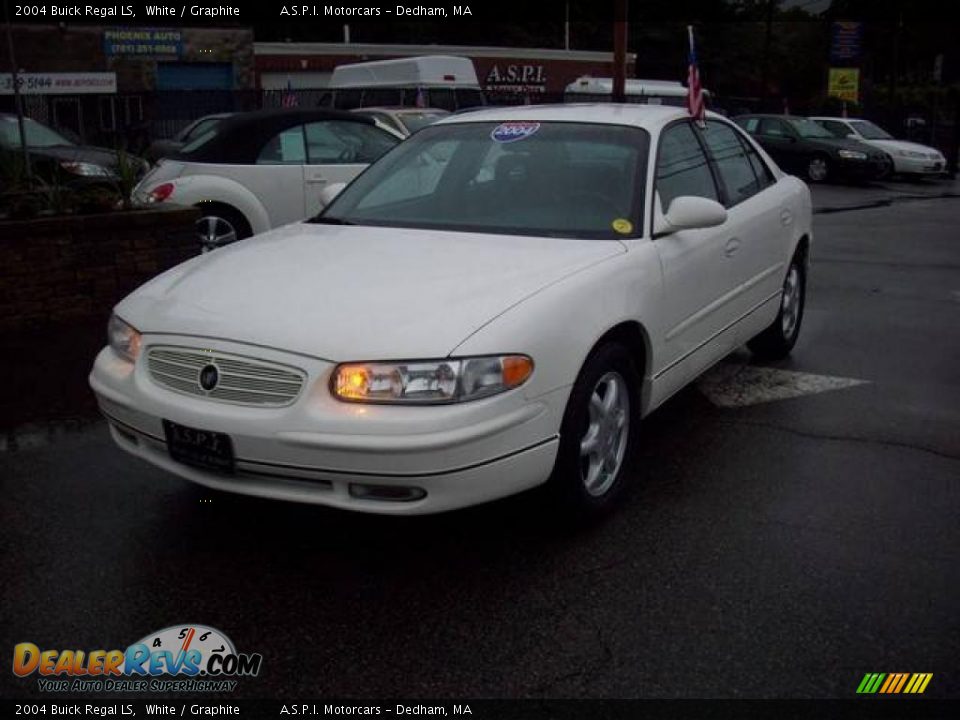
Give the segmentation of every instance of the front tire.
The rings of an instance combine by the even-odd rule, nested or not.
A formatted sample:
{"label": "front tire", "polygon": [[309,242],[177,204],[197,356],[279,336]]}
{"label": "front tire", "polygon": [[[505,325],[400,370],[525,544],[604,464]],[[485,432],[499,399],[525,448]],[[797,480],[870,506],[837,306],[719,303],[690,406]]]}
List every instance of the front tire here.
{"label": "front tire", "polygon": [[796,343],[803,317],[805,301],[806,271],[804,257],[799,252],[794,255],[787,272],[782,290],[780,308],[777,316],[771,325],[758,335],[748,342],[748,347],[759,358],[765,360],[778,360],[788,355]]}
{"label": "front tire", "polygon": [[600,346],[588,357],[571,391],[561,428],[560,445],[555,466],[548,487],[564,518],[577,523],[597,519],[610,511],[625,490],[636,440],[639,417],[639,376],[630,353],[621,344],[611,343]]}

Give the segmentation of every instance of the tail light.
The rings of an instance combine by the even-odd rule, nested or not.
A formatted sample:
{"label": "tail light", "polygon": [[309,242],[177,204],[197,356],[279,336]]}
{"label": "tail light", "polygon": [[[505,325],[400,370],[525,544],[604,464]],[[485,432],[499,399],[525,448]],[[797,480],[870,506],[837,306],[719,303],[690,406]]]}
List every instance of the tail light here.
{"label": "tail light", "polygon": [[175,189],[175,185],[172,183],[162,183],[147,193],[147,198],[149,202],[162,202],[168,199],[173,193]]}

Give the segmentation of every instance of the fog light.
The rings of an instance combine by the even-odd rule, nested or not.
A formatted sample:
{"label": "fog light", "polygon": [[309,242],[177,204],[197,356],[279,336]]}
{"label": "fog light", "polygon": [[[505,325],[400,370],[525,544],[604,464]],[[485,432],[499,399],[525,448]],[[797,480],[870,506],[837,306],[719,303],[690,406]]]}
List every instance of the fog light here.
{"label": "fog light", "polygon": [[405,486],[361,484],[352,482],[349,486],[349,493],[353,498],[393,502],[409,502],[419,500],[427,496],[427,492],[421,488]]}

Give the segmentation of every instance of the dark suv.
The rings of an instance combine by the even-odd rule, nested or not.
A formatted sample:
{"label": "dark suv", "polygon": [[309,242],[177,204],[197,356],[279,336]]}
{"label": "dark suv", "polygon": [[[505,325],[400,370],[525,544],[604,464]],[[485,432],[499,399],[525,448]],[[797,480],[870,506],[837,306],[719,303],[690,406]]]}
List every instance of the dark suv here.
{"label": "dark suv", "polygon": [[734,121],[754,137],[784,171],[802,176],[812,182],[822,182],[840,177],[863,180],[879,179],[892,171],[892,161],[886,153],[856,140],[837,138],[814,121],[802,117],[754,114],[735,117]]}

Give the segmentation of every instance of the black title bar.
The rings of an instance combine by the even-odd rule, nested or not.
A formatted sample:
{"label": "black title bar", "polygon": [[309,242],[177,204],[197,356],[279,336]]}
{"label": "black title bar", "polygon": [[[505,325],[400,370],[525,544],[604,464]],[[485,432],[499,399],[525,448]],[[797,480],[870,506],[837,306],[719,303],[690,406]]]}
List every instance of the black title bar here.
{"label": "black title bar", "polygon": [[879,698],[840,700],[444,700],[343,700],[318,699],[308,700],[216,699],[140,699],[92,700],[57,698],[0,701],[0,718],[90,717],[135,718],[153,717],[218,718],[236,717],[261,719],[284,718],[369,718],[411,720],[430,718],[456,718],[467,720],[649,720],[657,718],[694,718],[701,720],[736,718],[740,720],[783,717],[797,720],[851,717],[884,720],[909,718],[913,720],[941,720],[957,717],[957,701],[922,698]]}

